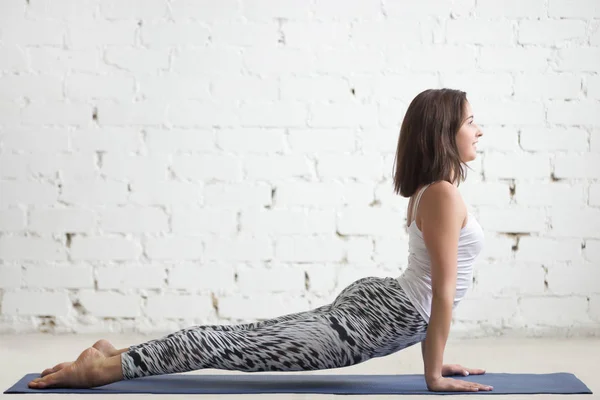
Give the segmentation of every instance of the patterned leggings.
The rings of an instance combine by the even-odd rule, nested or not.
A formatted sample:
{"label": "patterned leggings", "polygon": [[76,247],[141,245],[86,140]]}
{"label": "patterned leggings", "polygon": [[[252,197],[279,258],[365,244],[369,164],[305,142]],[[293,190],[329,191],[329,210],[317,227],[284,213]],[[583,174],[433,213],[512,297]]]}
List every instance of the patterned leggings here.
{"label": "patterned leggings", "polygon": [[371,277],[361,279],[347,286],[332,303],[309,311],[287,315],[265,321],[236,325],[215,325],[193,326],[145,343],[130,347],[122,356],[122,368],[124,379],[131,379],[144,376],[176,373],[208,368],[250,372],[319,370],[349,366],[376,357],[385,356],[425,340],[427,324],[406,296],[396,279]]}

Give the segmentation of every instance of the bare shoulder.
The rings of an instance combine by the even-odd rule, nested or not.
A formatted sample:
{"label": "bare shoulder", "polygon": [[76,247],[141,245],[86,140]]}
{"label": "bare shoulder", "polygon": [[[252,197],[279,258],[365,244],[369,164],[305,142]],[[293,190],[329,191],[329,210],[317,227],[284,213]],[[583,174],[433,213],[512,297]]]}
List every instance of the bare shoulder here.
{"label": "bare shoulder", "polygon": [[446,181],[440,181],[430,185],[430,187],[424,192],[421,200],[422,204],[422,209],[421,218],[437,220],[441,219],[456,219],[461,223],[466,217],[467,211],[466,206],[457,187]]}

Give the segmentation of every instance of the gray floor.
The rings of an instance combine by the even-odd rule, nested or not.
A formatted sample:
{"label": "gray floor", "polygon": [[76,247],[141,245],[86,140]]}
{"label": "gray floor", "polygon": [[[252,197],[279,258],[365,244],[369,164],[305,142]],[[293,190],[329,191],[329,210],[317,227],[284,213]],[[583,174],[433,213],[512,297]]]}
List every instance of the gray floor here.
{"label": "gray floor", "polygon": [[[458,363],[468,366],[486,369],[490,372],[514,372],[533,373],[570,372],[575,374],[596,394],[586,395],[502,396],[502,399],[531,399],[535,398],[568,399],[600,399],[600,338],[590,339],[531,339],[495,338],[464,341],[450,341],[445,358],[447,362]],[[77,357],[82,350],[90,346],[99,338],[109,339],[118,348],[145,341],[151,338],[140,336],[102,335],[53,336],[40,334],[30,335],[0,336],[0,396],[7,399],[32,398],[28,395],[5,395],[1,393],[13,384],[26,373],[37,372],[63,361],[72,360]],[[371,374],[422,373],[422,364],[419,346],[415,346],[397,354],[344,369],[318,372],[328,374],[348,373]],[[342,398],[334,395],[277,395],[200,395],[204,398],[233,398],[256,399],[268,397],[274,398],[297,399],[311,398],[325,399]],[[190,395],[154,395],[152,399],[192,398]],[[112,395],[104,397],[130,399],[146,395]],[[480,398],[486,395],[456,395],[453,399]],[[89,395],[70,395],[69,399],[90,399]],[[402,398],[421,399],[432,398],[429,396],[402,396]],[[224,371],[205,370],[197,373],[228,373]],[[369,399],[392,398],[395,396],[369,396]],[[55,395],[41,395],[56,398]]]}

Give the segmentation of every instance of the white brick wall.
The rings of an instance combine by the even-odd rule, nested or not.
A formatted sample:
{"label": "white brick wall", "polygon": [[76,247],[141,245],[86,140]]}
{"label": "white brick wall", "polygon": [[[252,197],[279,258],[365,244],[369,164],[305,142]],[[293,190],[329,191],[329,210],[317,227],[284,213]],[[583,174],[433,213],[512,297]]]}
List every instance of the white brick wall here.
{"label": "white brick wall", "polygon": [[485,134],[468,180],[459,190],[485,230],[487,244],[477,263],[473,289],[454,317],[464,335],[523,330],[528,333],[600,328],[600,5],[597,0],[424,0],[417,2],[381,1],[181,0],[33,0],[0,3],[0,332],[51,331],[93,332],[110,329],[150,331],[196,323],[229,323],[270,317],[313,308],[332,300],[345,285],[365,275],[396,276],[405,268],[408,245],[404,225],[407,200],[392,193],[391,175],[400,121],[411,99],[425,88],[450,87],[466,90]]}

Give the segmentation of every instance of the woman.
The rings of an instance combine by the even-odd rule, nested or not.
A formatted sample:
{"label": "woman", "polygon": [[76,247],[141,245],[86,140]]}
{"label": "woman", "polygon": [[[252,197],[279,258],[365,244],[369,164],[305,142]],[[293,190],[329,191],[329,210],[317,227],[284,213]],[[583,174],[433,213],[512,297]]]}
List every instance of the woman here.
{"label": "woman", "polygon": [[449,332],[453,309],[464,296],[472,278],[472,266],[483,245],[483,231],[473,216],[469,214],[457,188],[458,184],[466,179],[465,163],[476,158],[476,143],[482,133],[474,122],[471,107],[464,92],[446,89],[421,92],[410,104],[401,127],[397,149],[394,179],[395,192],[410,198],[407,217],[409,237],[409,262],[406,271],[398,278],[363,278],[346,287],[332,303],[306,312],[288,315],[265,321],[240,325],[194,326],[142,344],[118,350],[105,340],[99,341],[82,353],[75,362],[60,364],[43,372],[41,377],[29,383],[30,388],[67,387],[94,387],[125,379],[211,368],[252,372],[257,371],[299,371],[344,367],[391,354],[420,342],[422,346],[425,378],[428,388],[433,391],[465,391],[492,390],[490,386],[447,378],[451,375],[483,374],[484,370],[463,368],[459,365],[443,365],[443,354]]}

